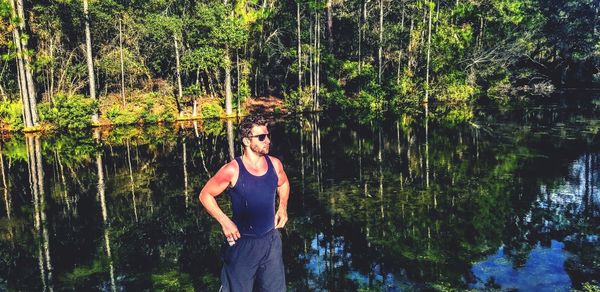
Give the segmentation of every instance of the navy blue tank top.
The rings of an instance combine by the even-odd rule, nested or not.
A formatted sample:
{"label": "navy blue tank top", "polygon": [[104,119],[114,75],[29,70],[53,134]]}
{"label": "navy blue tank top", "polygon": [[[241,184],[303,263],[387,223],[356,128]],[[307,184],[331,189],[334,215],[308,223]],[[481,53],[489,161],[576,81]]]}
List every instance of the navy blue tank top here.
{"label": "navy blue tank top", "polygon": [[235,185],[230,189],[229,193],[231,198],[234,224],[235,222],[241,235],[252,236],[260,236],[265,234],[274,228],[275,212],[275,198],[277,189],[278,179],[276,172],[269,156],[265,155],[268,168],[266,173],[261,176],[256,176],[248,172],[243,163],[241,157],[235,157],[239,167],[239,174]]}

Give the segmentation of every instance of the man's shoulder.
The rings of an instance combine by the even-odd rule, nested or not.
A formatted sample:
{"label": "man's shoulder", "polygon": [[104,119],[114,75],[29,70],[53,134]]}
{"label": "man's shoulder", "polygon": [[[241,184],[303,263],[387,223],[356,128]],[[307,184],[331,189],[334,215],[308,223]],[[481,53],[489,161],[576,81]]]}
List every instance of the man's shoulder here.
{"label": "man's shoulder", "polygon": [[280,166],[282,169],[283,165],[282,162],[276,157],[269,155],[268,154],[269,159],[270,159],[274,166],[279,168]]}
{"label": "man's shoulder", "polygon": [[267,155],[272,162],[281,163],[280,159],[277,158],[277,157],[269,155]]}
{"label": "man's shoulder", "polygon": [[239,170],[239,166],[236,160],[234,160],[236,159],[232,160],[221,167],[220,171],[224,172],[228,174],[237,174],[237,173]]}

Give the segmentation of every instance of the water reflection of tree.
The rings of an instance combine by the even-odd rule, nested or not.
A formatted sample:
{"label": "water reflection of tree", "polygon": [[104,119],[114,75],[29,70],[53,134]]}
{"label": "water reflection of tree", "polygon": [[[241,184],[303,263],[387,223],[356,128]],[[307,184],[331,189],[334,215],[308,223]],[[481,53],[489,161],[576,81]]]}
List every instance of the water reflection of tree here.
{"label": "water reflection of tree", "polygon": [[[314,204],[326,209],[325,213],[331,216],[310,219],[320,221],[311,223],[321,227],[304,235],[317,240],[326,249],[323,259],[331,262],[325,266],[332,266],[339,270],[364,272],[372,283],[374,269],[380,273],[393,272],[419,282],[444,282],[456,286],[466,285],[470,276],[470,262],[495,249],[500,243],[505,222],[501,218],[507,218],[510,213],[510,193],[519,187],[518,181],[506,180],[505,176],[510,175],[518,165],[511,158],[499,164],[493,159],[482,159],[482,157],[496,157],[492,145],[481,145],[478,137],[479,131],[473,131],[473,137],[463,137],[470,132],[462,130],[456,136],[438,133],[417,135],[412,127],[401,127],[399,122],[395,128],[397,145],[390,151],[390,139],[382,128],[367,129],[354,125],[350,141],[344,141],[344,137],[327,136],[324,155],[337,164],[323,170],[326,175],[322,180],[335,179],[340,181],[323,187],[324,197],[317,196]],[[336,287],[335,281],[341,281],[338,274],[329,270],[323,276],[321,287]],[[320,194],[318,185],[309,184],[308,194]],[[378,196],[371,196],[368,189],[377,189]],[[356,169],[357,182],[352,179],[353,174],[349,169]],[[332,252],[334,248],[344,249],[338,253]],[[405,139],[399,139],[403,131]],[[320,179],[308,177],[308,181]],[[340,239],[343,245],[336,244]]]}
{"label": "water reflection of tree", "polygon": [[[285,260],[289,281],[296,290],[377,288],[388,282],[380,276],[392,275],[393,284],[409,290],[445,286],[466,288],[473,278],[470,271],[471,263],[481,259],[503,244],[515,266],[520,266],[534,242],[576,231],[586,234],[597,232],[597,171],[597,158],[591,154],[582,160],[582,175],[587,178],[588,196],[579,203],[581,213],[570,213],[564,229],[554,233],[543,233],[543,220],[556,220],[551,208],[531,207],[538,199],[541,183],[548,185],[547,191],[560,184],[556,179],[565,176],[570,162],[586,151],[586,144],[565,143],[582,140],[569,134],[551,143],[555,149],[535,147],[548,144],[542,135],[532,135],[532,129],[514,126],[505,133],[471,127],[445,128],[432,123],[426,135],[424,126],[406,118],[389,124],[377,122],[362,124],[351,121],[336,121],[334,126],[327,117],[307,117],[274,125],[273,154],[281,157],[292,183],[290,210],[291,220],[285,232]],[[147,289],[190,288],[207,291],[218,287],[220,231],[208,215],[195,204],[194,192],[209,176],[208,170],[215,170],[231,157],[229,127],[216,127],[220,132],[204,133],[202,125],[177,131],[170,129],[121,129],[103,134],[99,144],[87,137],[74,136],[42,139],[41,152],[46,164],[46,199],[48,244],[56,254],[75,253],[74,259],[54,257],[53,282],[68,288],[81,289],[116,282],[117,287]],[[23,226],[34,225],[32,205],[9,193],[11,216],[12,240],[2,240],[0,249],[7,267],[19,271],[38,270],[40,256],[37,250],[28,249],[36,242]],[[5,162],[8,188],[30,179],[27,162],[30,142],[16,140],[2,147]],[[10,279],[28,279],[12,285],[19,290],[42,286],[40,274],[33,276],[14,276]],[[600,254],[581,237],[566,244],[574,253]],[[573,151],[573,156],[546,166],[546,156],[555,156],[565,149]],[[138,222],[134,219],[131,186],[135,188]],[[28,257],[35,260],[32,265],[15,265]],[[306,268],[313,260],[319,262],[318,269]],[[67,210],[60,216],[53,216],[58,207]],[[103,204],[99,187],[103,185],[106,193]],[[583,260],[572,264],[591,265]],[[71,201],[64,200],[66,190]],[[558,206],[553,198],[548,204]]]}
{"label": "water reflection of tree", "polygon": [[33,196],[34,212],[34,217],[35,237],[38,252],[39,268],[41,282],[44,290],[53,291],[53,269],[50,254],[50,247],[46,213],[46,197],[44,189],[44,173],[42,165],[42,150],[40,136],[26,135],[26,143],[28,152],[29,180]]}

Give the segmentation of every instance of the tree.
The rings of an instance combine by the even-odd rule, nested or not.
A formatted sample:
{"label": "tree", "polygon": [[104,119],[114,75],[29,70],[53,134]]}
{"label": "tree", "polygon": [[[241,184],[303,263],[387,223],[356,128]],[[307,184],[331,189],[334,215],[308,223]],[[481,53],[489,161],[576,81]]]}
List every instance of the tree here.
{"label": "tree", "polygon": [[[90,17],[88,9],[88,0],[83,0],[83,10],[85,21],[85,36],[86,58],[88,73],[89,94],[92,99],[96,100],[95,76],[94,69],[94,65],[92,51],[92,45],[90,29]],[[96,111],[92,116],[92,123],[98,123],[98,114]]]}
{"label": "tree", "polygon": [[25,128],[26,130],[38,125],[37,104],[35,87],[31,65],[31,53],[28,49],[27,42],[28,38],[24,35],[26,29],[25,16],[22,0],[10,0],[11,10],[11,18],[16,21],[16,25],[12,28],[13,35],[13,39],[17,54],[16,56],[17,62],[19,86],[21,95],[21,100],[23,104],[23,117]]}

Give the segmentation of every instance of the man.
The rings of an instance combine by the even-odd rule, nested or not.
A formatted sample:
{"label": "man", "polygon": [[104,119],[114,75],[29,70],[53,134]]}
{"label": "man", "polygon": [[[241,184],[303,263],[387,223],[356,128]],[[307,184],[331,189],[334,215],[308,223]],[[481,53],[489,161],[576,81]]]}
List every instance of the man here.
{"label": "man", "polygon": [[[221,274],[222,290],[235,292],[256,290],[263,291],[286,291],[282,254],[281,235],[277,228],[283,228],[288,220],[287,205],[289,194],[289,182],[279,159],[269,156],[270,138],[266,120],[262,116],[254,115],[245,118],[240,124],[239,129],[241,141],[244,146],[243,154],[223,166],[206,184],[199,194],[200,201],[211,216],[219,222],[229,245],[224,252],[223,258],[224,262]],[[214,198],[219,195],[229,187],[233,217],[231,220],[221,209]],[[276,192],[279,196],[279,206],[275,213]]]}

